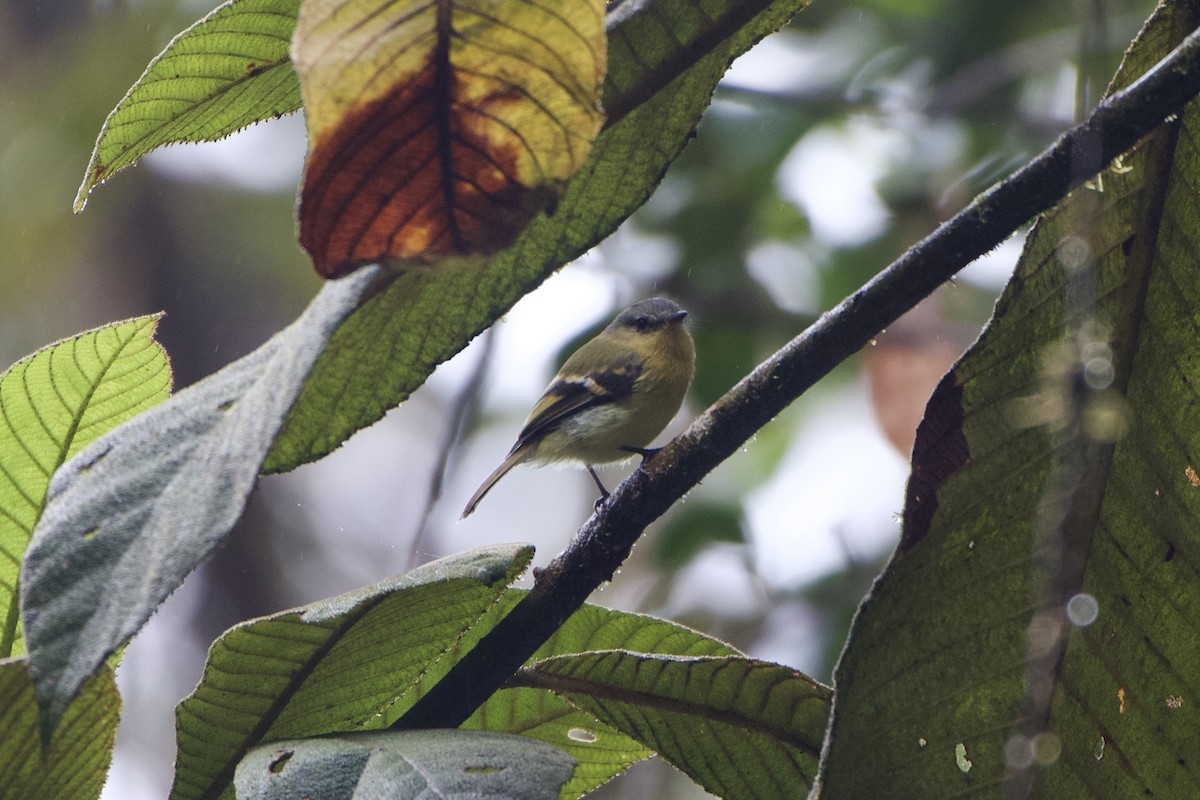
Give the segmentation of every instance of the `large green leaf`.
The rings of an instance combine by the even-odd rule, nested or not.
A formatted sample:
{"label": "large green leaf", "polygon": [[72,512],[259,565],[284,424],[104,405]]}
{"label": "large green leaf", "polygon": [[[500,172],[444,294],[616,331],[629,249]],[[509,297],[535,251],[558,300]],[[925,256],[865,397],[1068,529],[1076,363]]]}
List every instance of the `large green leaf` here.
{"label": "large green leaf", "polygon": [[831,691],[792,669],[739,656],[707,657],[662,656],[617,650],[548,658],[531,664],[525,679],[560,694],[608,725],[654,750],[706,789],[723,798],[801,797],[812,785],[828,719]]}
{"label": "large green leaf", "polygon": [[412,704],[423,681],[436,681],[452,664],[464,633],[488,614],[532,556],[532,548],[506,545],[483,548],[428,564],[405,575],[347,595],[241,624],[222,635],[211,648],[200,684],[177,708],[177,766],[172,796],[173,800],[231,797],[235,767],[250,749],[264,742],[381,727]]}
{"label": "large green leaf", "polygon": [[17,602],[20,565],[34,527],[42,512],[51,475],[66,460],[103,433],[167,397],[171,386],[171,370],[164,351],[153,339],[159,316],[155,315],[107,325],[49,346],[18,362],[0,376],[0,658],[24,653]]}
{"label": "large green leaf", "polygon": [[[837,690],[830,740],[822,767],[823,796],[954,797],[1115,798],[1200,796],[1200,519],[1200,428],[1195,421],[1200,308],[1197,232],[1200,228],[1200,109],[1194,101],[1180,117],[1164,125],[1092,183],[1076,191],[1038,225],[985,334],[938,387],[919,432],[899,548],[860,612],[835,677]],[[1163,4],[1127,57],[1115,85],[1128,85],[1200,22],[1195,2]]]}
{"label": "large green leaf", "polygon": [[[462,726],[468,728],[520,734],[547,742],[571,755],[578,762],[574,773],[562,790],[561,797],[565,800],[583,795],[622,773],[634,763],[652,755],[653,751],[628,735],[582,711],[549,690],[515,686],[495,693]],[[740,656],[738,652],[722,642],[677,624],[651,617],[587,605],[575,612],[530,660],[530,664],[555,656],[619,649],[640,653],[695,657]],[[514,601],[524,594],[513,590]]]}
{"label": "large green leaf", "polygon": [[112,652],[137,631],[156,607],[210,551],[237,520],[279,423],[331,329],[351,310],[371,276],[365,273],[328,285],[298,320],[254,353],[191,387],[96,442],[56,473],[49,492],[49,501],[26,556],[22,578],[22,613],[29,645],[31,670],[47,726],[51,727],[84,679]]}
{"label": "large green leaf", "polygon": [[301,0],[229,0],[172,40],[109,115],[102,128],[74,204],[76,212],[82,210],[92,190],[120,170],[135,163],[152,150],[173,143],[215,141],[256,122],[294,112],[301,106],[299,85],[289,57],[289,46]]}
{"label": "large green leaf", "polygon": [[478,731],[432,730],[342,735],[328,738],[286,741],[256,749],[239,765],[236,776],[238,800],[292,800],[301,796],[329,800],[432,798],[451,800],[475,800],[480,797],[501,800],[555,800],[574,766],[570,757],[551,746],[525,738]]}
{"label": "large green leaf", "polygon": [[[425,380],[429,373],[562,264],[611,232],[650,192],[691,133],[716,84],[732,59],[788,20],[805,0],[730,0],[702,11],[685,0],[623,3],[609,20],[610,79],[606,86],[606,106],[619,110],[552,216],[537,218],[515,244],[481,269],[384,273],[372,266],[326,286],[298,321],[251,355],[184,392],[104,443],[104,458],[77,461],[56,478],[54,502],[27,560],[29,584],[23,596],[35,684],[49,726],[84,679],[99,663],[137,631],[153,610],[220,541],[238,517],[260,466],[277,472],[323,455],[402,400]],[[680,20],[669,32],[658,23],[663,17]]]}
{"label": "large green leaf", "polygon": [[47,747],[42,744],[33,687],[24,659],[0,660],[0,800],[32,800],[43,798],[58,800],[94,800],[99,797],[111,758],[116,732],[120,702],[112,668],[106,664],[83,685],[79,695],[67,710],[62,723]]}

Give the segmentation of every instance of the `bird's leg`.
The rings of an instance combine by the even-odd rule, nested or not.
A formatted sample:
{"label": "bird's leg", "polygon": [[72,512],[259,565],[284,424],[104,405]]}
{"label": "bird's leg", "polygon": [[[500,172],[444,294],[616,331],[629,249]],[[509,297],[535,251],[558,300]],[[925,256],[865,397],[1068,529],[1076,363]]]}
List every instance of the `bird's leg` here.
{"label": "bird's leg", "polygon": [[587,465],[587,471],[593,480],[601,495],[595,503],[595,508],[599,508],[602,503],[606,500],[610,493],[609,493],[600,480],[591,465]]}
{"label": "bird's leg", "polygon": [[609,494],[608,490],[604,486],[598,477],[592,466],[588,465],[587,470],[601,494],[601,499],[607,498]]}

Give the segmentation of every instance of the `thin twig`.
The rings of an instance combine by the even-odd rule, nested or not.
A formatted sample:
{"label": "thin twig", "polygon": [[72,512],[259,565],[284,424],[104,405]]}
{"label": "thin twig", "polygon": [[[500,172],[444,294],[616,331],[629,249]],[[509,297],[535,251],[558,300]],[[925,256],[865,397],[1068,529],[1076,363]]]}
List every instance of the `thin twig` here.
{"label": "thin twig", "polygon": [[[645,528],[796,398],[963,267],[1000,244],[1027,221],[1046,210],[1141,139],[1200,92],[1200,32],[1194,32],[1168,56],[1134,84],[1104,100],[1084,123],[1071,129],[1033,161],[977,199],[753,371],[659,453],[631,475],[582,527],[568,547],[538,574],[534,589],[393,727],[400,728],[455,727],[464,721],[515,672],[602,582],[611,578]],[[1082,169],[1077,153],[1096,153],[1091,169]]]}
{"label": "thin twig", "polygon": [[425,505],[418,526],[411,542],[407,568],[411,570],[426,560],[423,554],[429,537],[432,514],[442,495],[450,457],[458,448],[467,421],[475,416],[479,408],[484,382],[494,352],[495,326],[483,332],[480,354],[466,382],[456,396],[446,417],[446,426],[439,448],[437,460],[431,471]]}

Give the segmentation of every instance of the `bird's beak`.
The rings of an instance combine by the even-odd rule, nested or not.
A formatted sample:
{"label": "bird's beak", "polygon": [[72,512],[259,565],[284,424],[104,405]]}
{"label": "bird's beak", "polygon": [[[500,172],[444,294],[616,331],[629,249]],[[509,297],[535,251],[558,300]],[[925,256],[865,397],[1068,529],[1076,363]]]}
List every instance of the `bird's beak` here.
{"label": "bird's beak", "polygon": [[669,319],[670,324],[676,324],[680,322],[689,315],[686,310],[680,310]]}

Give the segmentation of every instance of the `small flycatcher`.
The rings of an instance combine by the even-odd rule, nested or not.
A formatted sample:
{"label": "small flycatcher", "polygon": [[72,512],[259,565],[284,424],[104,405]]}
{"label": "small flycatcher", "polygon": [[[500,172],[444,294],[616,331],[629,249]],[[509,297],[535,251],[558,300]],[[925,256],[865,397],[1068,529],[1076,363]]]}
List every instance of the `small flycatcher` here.
{"label": "small flycatcher", "polygon": [[627,460],[635,454],[648,455],[646,447],[678,412],[694,374],[695,352],[693,341],[683,322],[688,314],[672,301],[655,297],[630,306],[597,336],[583,345],[568,359],[531,412],[507,457],[485,480],[466,505],[462,517],[470,515],[487,492],[515,466],[525,463],[541,465],[568,461],[584,465],[604,497],[608,494],[592,467]]}

